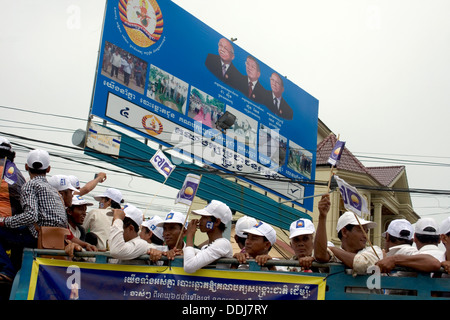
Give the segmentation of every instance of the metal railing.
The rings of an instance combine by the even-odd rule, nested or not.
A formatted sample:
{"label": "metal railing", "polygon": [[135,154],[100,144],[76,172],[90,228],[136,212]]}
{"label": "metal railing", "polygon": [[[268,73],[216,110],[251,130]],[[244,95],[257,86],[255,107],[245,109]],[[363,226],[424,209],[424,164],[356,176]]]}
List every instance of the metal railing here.
{"label": "metal railing", "polygon": [[[379,279],[380,287],[373,289],[368,285],[375,275],[363,275],[353,276],[350,269],[339,263],[321,263],[313,262],[311,272],[288,272],[293,275],[323,277],[326,282],[326,290],[325,299],[335,300],[370,299],[384,299],[389,300],[402,299],[450,299],[450,279],[443,269],[439,272],[434,273],[434,278],[428,273],[424,273],[404,268],[397,268],[393,271],[407,271],[409,276],[381,275]],[[25,249],[22,268],[15,280],[11,294],[11,299],[26,299],[29,286],[33,261],[38,257],[63,257],[68,255],[62,250]],[[109,260],[114,259],[109,252],[77,252],[73,254],[76,260],[87,259],[90,263],[101,264],[110,263]],[[292,267],[299,267],[298,260],[277,260],[273,259],[266,262],[265,267],[277,266]],[[183,257],[176,257],[170,263],[166,257],[162,257],[160,261],[170,267],[183,267]],[[236,258],[223,258],[204,268],[215,268],[216,264],[240,265]],[[260,272],[261,268],[254,259],[249,259],[247,271]],[[149,265],[149,255],[143,255],[134,260],[141,260],[143,265]],[[228,269],[224,271],[243,272],[243,270],[235,269]],[[266,271],[272,273],[287,273],[284,271]],[[444,274],[444,279],[436,277]],[[220,271],[224,269],[216,269]]]}

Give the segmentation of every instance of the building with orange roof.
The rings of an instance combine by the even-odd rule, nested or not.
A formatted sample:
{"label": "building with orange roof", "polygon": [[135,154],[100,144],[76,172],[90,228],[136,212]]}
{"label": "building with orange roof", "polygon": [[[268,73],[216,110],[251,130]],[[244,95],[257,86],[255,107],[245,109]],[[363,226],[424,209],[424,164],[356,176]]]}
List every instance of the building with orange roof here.
{"label": "building with orange roof", "polygon": [[[339,162],[332,171],[351,185],[357,188],[360,194],[364,196],[369,204],[370,216],[364,218],[377,223],[377,227],[370,231],[371,242],[375,245],[382,246],[382,239],[381,235],[387,228],[390,221],[400,218],[404,218],[414,224],[420,217],[414,211],[410,195],[407,177],[405,166],[389,166],[367,167],[358,160],[346,146]],[[319,119],[318,143],[316,161],[316,181],[329,181],[331,166],[327,161],[338,138]],[[336,226],[339,216],[346,211],[339,192],[333,192],[330,197],[331,203],[327,224],[328,239],[337,245],[340,241],[337,236]],[[317,206],[321,197],[317,197],[314,204],[313,221],[317,226],[318,214]],[[327,185],[318,184],[315,188],[315,194],[322,194],[327,192]]]}

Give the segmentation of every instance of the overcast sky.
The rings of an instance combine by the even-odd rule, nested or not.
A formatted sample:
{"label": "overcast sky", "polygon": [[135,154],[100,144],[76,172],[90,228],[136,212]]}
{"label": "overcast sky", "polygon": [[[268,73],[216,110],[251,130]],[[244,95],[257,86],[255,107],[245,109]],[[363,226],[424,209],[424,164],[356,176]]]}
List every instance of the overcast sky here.
{"label": "overcast sky", "polygon": [[[285,76],[319,100],[319,118],[335,133],[347,142],[347,147],[367,166],[407,165],[409,188],[440,189],[449,190],[450,171],[450,152],[447,141],[450,98],[450,2],[446,0],[366,0],[279,0],[275,2],[264,0],[226,1],[204,0],[173,0],[180,6],[226,37],[238,39],[236,44]],[[71,146],[72,131],[85,127],[91,101],[105,2],[100,0],[67,1],[61,0],[34,0],[12,1],[0,0],[3,8],[0,12],[1,43],[0,60],[0,127],[2,131]],[[450,200],[448,196],[412,195],[415,211],[422,216],[429,215],[439,221],[450,214]],[[127,189],[128,196],[137,191],[142,192],[142,181],[122,174],[110,173],[109,186],[120,184]],[[62,173],[70,168],[65,161],[55,160],[53,174]],[[89,180],[98,169],[77,172],[81,180]],[[25,153],[18,149],[18,167],[23,166]],[[11,138],[11,142],[23,143],[34,147],[38,145]],[[79,120],[49,116],[48,114],[79,118]],[[174,192],[165,188],[163,192],[170,198]],[[149,195],[141,195],[138,201],[145,202]],[[378,157],[385,160],[370,161],[368,157]],[[29,113],[20,110],[41,112],[45,115]],[[438,163],[443,165],[426,165],[422,162]],[[15,110],[3,108],[7,106],[21,109]],[[48,126],[40,129],[32,124]],[[386,159],[401,159],[392,163]]]}

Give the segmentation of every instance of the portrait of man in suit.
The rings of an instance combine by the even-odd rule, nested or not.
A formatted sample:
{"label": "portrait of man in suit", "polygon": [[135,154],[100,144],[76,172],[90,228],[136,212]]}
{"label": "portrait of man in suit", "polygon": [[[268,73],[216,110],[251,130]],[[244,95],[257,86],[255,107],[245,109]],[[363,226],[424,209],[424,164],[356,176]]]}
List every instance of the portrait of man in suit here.
{"label": "portrait of man in suit", "polygon": [[255,58],[251,56],[248,56],[245,63],[247,76],[246,77],[246,81],[241,84],[240,91],[249,98],[257,103],[264,104],[265,100],[269,93],[261,84],[259,81],[259,79],[261,72],[259,64]]}
{"label": "portrait of man in suit", "polygon": [[292,109],[282,96],[284,89],[284,84],[281,76],[274,72],[270,77],[271,91],[265,103],[266,107],[273,113],[282,118],[288,120],[292,120],[293,116],[293,111]]}
{"label": "portrait of man in suit", "polygon": [[243,80],[244,76],[239,72],[232,62],[235,56],[234,53],[234,49],[230,41],[225,38],[220,38],[218,45],[218,51],[219,55],[209,53],[205,61],[205,64],[209,71],[217,77],[218,79],[234,88],[238,88]]}

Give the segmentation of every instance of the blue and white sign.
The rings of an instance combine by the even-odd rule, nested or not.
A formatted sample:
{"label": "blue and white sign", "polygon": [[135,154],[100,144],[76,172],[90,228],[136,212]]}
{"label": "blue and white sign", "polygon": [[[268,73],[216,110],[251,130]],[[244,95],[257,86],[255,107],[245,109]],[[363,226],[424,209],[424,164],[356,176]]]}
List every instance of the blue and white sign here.
{"label": "blue and white sign", "polygon": [[[318,100],[262,62],[191,15],[169,0],[109,0],[107,4],[91,113],[166,146],[176,146],[180,152],[227,172],[242,174],[244,179],[287,199],[298,199],[314,194],[313,184],[304,183],[315,179],[315,152],[317,144]],[[237,117],[234,125],[223,135],[216,130],[215,123],[227,110]],[[312,211],[313,199],[307,199],[295,202]],[[289,183],[278,181],[284,177],[292,179]],[[271,178],[260,180],[260,175]]]}

